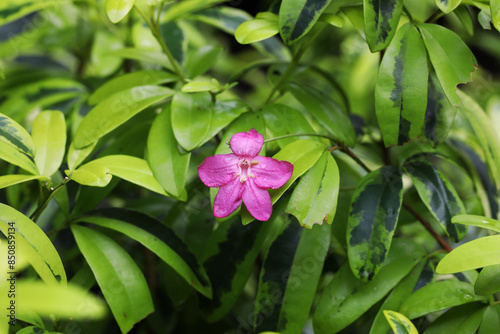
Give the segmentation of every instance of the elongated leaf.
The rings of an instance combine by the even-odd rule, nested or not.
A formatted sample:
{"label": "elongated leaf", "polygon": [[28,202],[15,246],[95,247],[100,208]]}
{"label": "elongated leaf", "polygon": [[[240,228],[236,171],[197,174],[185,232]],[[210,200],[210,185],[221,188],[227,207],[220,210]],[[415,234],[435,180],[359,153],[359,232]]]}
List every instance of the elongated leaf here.
{"label": "elongated leaf", "polygon": [[[324,144],[314,140],[305,139],[303,140],[298,140],[286,146],[276,154],[272,158],[282,161],[287,161],[293,164],[294,168],[292,176],[287,183],[278,189],[270,189],[269,192],[273,204],[277,202],[278,200],[295,181],[299,177],[309,170],[316,162],[319,159],[326,148]],[[255,219],[246,209],[242,213],[242,223],[247,224]]]}
{"label": "elongated leaf", "polygon": [[356,137],[354,129],[350,120],[346,112],[335,102],[325,94],[311,86],[299,85],[289,82],[287,86],[296,99],[302,104],[313,117],[317,119],[319,123],[323,125],[327,131],[331,133],[335,137],[344,142],[349,146],[354,146],[356,141]]}
{"label": "elongated leaf", "polygon": [[116,23],[122,20],[128,13],[132,8],[134,4],[135,0],[106,0],[106,12],[111,22]]}
{"label": "elongated leaf", "polygon": [[34,281],[28,282],[21,281],[16,283],[16,289],[23,292],[16,295],[16,302],[19,306],[18,311],[22,317],[28,315],[32,312],[44,317],[56,316],[62,318],[80,319],[85,320],[90,318],[95,320],[103,318],[107,313],[107,308],[103,300],[89,293],[85,290],[75,285],[62,286],[48,285],[41,282]]}
{"label": "elongated leaf", "polygon": [[0,26],[4,25],[15,20],[25,16],[31,13],[51,6],[60,5],[65,2],[69,2],[70,1],[58,0],[49,0],[45,1],[29,0],[4,0],[0,5]]}
{"label": "elongated leaf", "polygon": [[221,101],[216,101],[213,105],[213,112],[211,121],[209,129],[207,133],[203,138],[200,144],[201,145],[205,143],[211,139],[234,120],[238,118],[242,114],[250,109],[248,105],[243,102],[239,100],[223,100]]}
{"label": "elongated leaf", "polygon": [[[301,134],[299,133],[310,134],[315,132],[307,120],[300,111],[283,104],[270,104],[263,107],[261,111],[264,117],[267,130],[273,138],[294,134]],[[276,141],[281,148],[301,137],[292,137],[290,138],[284,138]],[[313,137],[303,137],[305,138],[314,139]]]}
{"label": "elongated leaf", "polygon": [[173,68],[169,60],[165,54],[159,51],[147,50],[148,49],[133,48],[129,47],[115,50],[112,50],[107,53],[110,55],[115,55],[121,57],[125,59],[131,59],[136,60],[142,62],[156,64],[168,69]]}
{"label": "elongated leaf", "polygon": [[115,93],[138,86],[151,85],[157,85],[176,81],[178,79],[174,74],[162,71],[150,70],[144,70],[126,74],[114,78],[106,82],[95,91],[89,98],[89,104],[94,105],[104,100]]}
{"label": "elongated leaf", "polygon": [[435,0],[435,2],[439,9],[445,13],[448,14],[458,7],[462,0]]}
{"label": "elongated leaf", "polygon": [[475,333],[479,326],[482,320],[482,318],[487,306],[479,302],[474,303],[469,303],[451,308],[442,315],[440,316],[426,329],[425,334],[440,334],[448,332],[449,333],[462,334]]}
{"label": "elongated leaf", "polygon": [[[253,19],[253,17],[243,10],[237,8],[226,6],[218,6],[220,7],[211,8],[198,12],[195,14],[190,16],[191,19],[195,19],[216,27],[229,34],[234,35],[235,30],[243,23],[249,20]],[[272,37],[262,41],[250,44],[255,48],[262,53],[277,59],[288,60],[291,58],[289,51],[277,37]],[[189,70],[188,66],[185,67]]]}
{"label": "elongated leaf", "polygon": [[139,86],[123,90],[109,97],[96,105],[83,119],[75,134],[74,143],[75,148],[80,149],[93,143],[149,106],[172,95],[173,91],[165,87],[153,86]]}
{"label": "elongated leaf", "polygon": [[32,175],[14,174],[16,175],[4,175],[0,176],[0,189],[13,185],[33,180],[40,179],[46,179],[46,176]]}
{"label": "elongated leaf", "polygon": [[492,22],[495,28],[500,31],[500,1],[498,0],[490,0],[490,6],[491,16]]}
{"label": "elongated leaf", "polygon": [[97,144],[97,141],[81,149],[77,149],[75,148],[74,143],[71,143],[68,150],[67,159],[68,166],[70,170],[77,168],[90,154],[93,150]]}
{"label": "elongated leaf", "polygon": [[381,128],[385,145],[401,145],[420,135],[421,129],[424,123],[426,103],[428,75],[427,64],[427,59],[423,42],[417,31],[410,22],[399,29],[382,60],[377,80],[375,98],[375,105],[378,122]]}
{"label": "elongated leaf", "polygon": [[465,115],[467,119],[470,123],[477,138],[481,146],[482,146],[487,165],[493,179],[497,187],[497,189],[500,188],[500,139],[497,134],[491,120],[481,107],[471,98],[466,94],[458,90],[459,97],[462,99],[463,103],[461,110]]}
{"label": "elongated leaf", "polygon": [[241,44],[248,44],[258,42],[264,40],[277,34],[279,31],[278,17],[277,16],[274,18],[258,18],[247,21],[243,23],[236,29],[235,33],[235,37],[237,41]]}
{"label": "elongated leaf", "polygon": [[389,0],[385,1],[371,0],[363,0],[364,10],[364,23],[367,42],[372,52],[377,52],[383,50],[391,41],[396,32],[401,14],[403,2],[402,0]]}
{"label": "elongated leaf", "polygon": [[477,63],[473,54],[460,37],[453,32],[441,26],[433,24],[420,24],[418,27],[421,33],[432,64],[442,88],[447,98],[452,106],[459,106],[462,102],[460,98],[457,94],[457,85],[471,81],[471,74],[477,67]]}
{"label": "elongated leaf", "polygon": [[348,221],[347,236],[348,245],[347,246],[349,263],[355,277],[365,282],[372,279],[380,269],[389,251],[402,201],[402,178],[401,173],[396,167],[386,166],[366,175],[359,183],[352,197],[351,207]]}
{"label": "elongated leaf", "polygon": [[207,45],[203,45],[202,47],[195,49],[191,50],[187,55],[185,64],[186,72],[189,78],[194,78],[205,73],[207,71],[214,66],[214,65],[220,58],[221,53],[223,52],[223,48],[215,46]]}
{"label": "elongated leaf", "polygon": [[395,239],[391,246],[391,250],[387,259],[377,276],[367,283],[363,283],[353,275],[348,263],[344,264],[335,275],[325,289],[319,300],[313,319],[315,333],[335,333],[346,327],[357,319],[371,307],[384,297],[396,284],[408,274],[411,270],[425,255],[425,250],[419,245],[408,240]]}
{"label": "elongated leaf", "polygon": [[177,272],[191,285],[206,297],[211,298],[212,293],[209,280],[205,271],[198,261],[196,257],[181,239],[176,235],[174,231],[159,221],[149,216],[139,212],[123,209],[113,208],[93,211],[78,221],[87,222],[115,230],[124,234],[133,239],[138,241],[157,255]]}
{"label": "elongated leaf", "polygon": [[445,256],[439,263],[435,271],[440,274],[454,273],[474,269],[480,268],[492,265],[500,264],[500,235],[495,235],[476,239],[466,243],[456,248]]}
{"label": "elongated leaf", "polygon": [[182,87],[181,92],[186,93],[208,92],[212,92],[211,91],[215,92],[219,89],[219,85],[218,85],[212,81],[192,81],[187,83]]}
{"label": "elongated leaf", "polygon": [[66,286],[67,280],[63,264],[58,253],[45,233],[42,229],[27,217],[10,206],[0,203],[0,230],[7,236],[9,232],[15,229],[15,236],[16,246],[27,258],[29,262],[44,281],[50,284],[59,283],[63,286]]}
{"label": "elongated leaf", "polygon": [[462,25],[470,36],[473,36],[474,32],[474,22],[472,18],[471,12],[469,12],[468,7],[464,5],[463,6],[459,6],[455,8],[454,13],[460,21]]}
{"label": "elongated leaf", "polygon": [[112,178],[109,168],[105,166],[98,162],[93,161],[89,163],[82,166],[76,170],[66,170],[65,173],[70,179],[82,185],[92,186],[97,187],[104,187],[108,185]]}
{"label": "elongated leaf", "polygon": [[172,4],[163,19],[166,21],[172,21],[187,14],[199,11],[209,7],[213,6],[218,3],[225,1],[223,0],[207,0],[203,1],[180,2]]}
{"label": "elongated leaf", "polygon": [[475,226],[495,231],[500,233],[500,221],[486,217],[482,216],[474,215],[457,215],[452,218],[452,223],[458,224],[462,224],[471,226]]}
{"label": "elongated leaf", "polygon": [[467,229],[465,226],[452,224],[452,217],[459,214],[465,214],[465,208],[455,189],[444,175],[436,168],[430,164],[425,162],[414,162],[405,164],[404,168],[411,178],[414,185],[422,201],[430,211],[434,217],[438,220],[446,234],[450,236],[454,242],[457,242],[465,236]]}
{"label": "elongated leaf", "polygon": [[387,310],[392,312],[395,310],[399,311],[402,304],[415,289],[426,263],[425,259],[414,267],[412,271],[403,279],[397,285],[388,296],[380,308],[371,327],[370,334],[387,334],[391,327],[387,321],[385,313]]}
{"label": "elongated leaf", "polygon": [[171,112],[172,127],[175,137],[181,146],[189,152],[199,146],[209,130],[213,115],[213,106],[210,94],[206,92],[194,93],[196,94],[176,93],[172,101]]}
{"label": "elongated leaf", "polygon": [[485,298],[476,295],[475,296],[473,286],[469,283],[456,280],[447,280],[445,281],[438,281],[427,285],[413,293],[403,304],[400,311],[410,319],[414,319],[424,315],[451,307],[474,302],[474,301],[485,300]]}
{"label": "elongated leaf", "polygon": [[35,162],[41,175],[49,177],[57,171],[62,162],[65,153],[66,137],[66,125],[63,112],[58,111],[43,111],[35,119],[33,123],[32,134],[36,148]]}
{"label": "elongated leaf", "polygon": [[395,334],[418,334],[417,330],[411,321],[403,315],[399,313],[394,311],[384,310],[383,313],[387,321]]}
{"label": "elongated leaf", "polygon": [[[148,164],[144,159],[123,155],[111,155],[91,161],[88,165],[95,164],[98,164],[106,167],[109,171],[108,173],[155,192],[166,196],[167,194],[155,178]],[[85,167],[87,165],[83,165],[80,169]],[[99,174],[100,178],[104,177],[100,174]]]}
{"label": "elongated leaf", "polygon": [[322,156],[316,163],[302,178],[294,190],[285,211],[295,216],[299,221],[301,225],[311,229],[315,223],[320,225],[324,223],[331,224],[335,215],[339,191],[339,172],[338,167],[330,152],[324,152]]}
{"label": "elongated leaf", "polygon": [[479,274],[474,286],[475,293],[481,295],[490,295],[496,293],[500,291],[500,265],[494,265],[483,268]]}
{"label": "elongated leaf", "polygon": [[431,74],[429,77],[429,82],[427,100],[427,105],[425,115],[425,135],[437,145],[444,141],[455,118],[458,108],[451,105],[447,99],[435,75]]}
{"label": "elongated leaf", "polygon": [[12,164],[20,167],[30,173],[37,175],[39,174],[38,170],[34,162],[34,159],[32,158],[5,142],[0,140],[0,158]]}
{"label": "elongated leaf", "polygon": [[146,280],[137,265],[121,246],[111,239],[103,234],[91,229],[73,224],[71,228],[76,241],[79,248],[92,270],[99,286],[123,334],[129,332],[136,323],[141,320],[154,311],[152,300]]}
{"label": "elongated leaf", "polygon": [[172,129],[170,105],[167,105],[154,121],[148,136],[148,162],[155,177],[166,192],[177,198],[185,201],[187,198],[187,193],[185,189],[185,182],[191,154],[181,154],[178,149],[176,140]]}
{"label": "elongated leaf", "polygon": [[199,301],[199,305],[203,315],[209,322],[215,322],[222,318],[227,314],[242,291],[247,281],[252,269],[253,264],[257,257],[266,236],[271,225],[268,223],[258,223],[242,226],[237,218],[231,221],[220,224],[218,228],[211,236],[205,252],[205,260],[203,264],[212,284],[213,297],[211,300],[200,296]]}
{"label": "elongated leaf", "polygon": [[32,158],[36,157],[35,156],[35,145],[31,136],[23,127],[13,120],[6,115],[0,114],[0,140],[5,142],[9,144],[21,152],[27,155]]}
{"label": "elongated leaf", "polygon": [[305,35],[314,25],[319,18],[321,14],[331,1],[332,0],[282,0],[279,12],[279,24],[281,37],[287,45],[291,45]]}
{"label": "elongated leaf", "polygon": [[484,313],[479,329],[477,333],[480,334],[486,334],[500,332],[500,323],[499,318],[498,307],[497,305],[493,305],[487,307],[485,312]]}

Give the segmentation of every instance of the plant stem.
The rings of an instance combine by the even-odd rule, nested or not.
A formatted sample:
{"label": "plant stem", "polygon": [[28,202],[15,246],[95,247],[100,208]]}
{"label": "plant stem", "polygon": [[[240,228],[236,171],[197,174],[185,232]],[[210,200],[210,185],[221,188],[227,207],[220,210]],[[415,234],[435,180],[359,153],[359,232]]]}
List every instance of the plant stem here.
{"label": "plant stem", "polygon": [[[39,203],[37,208],[32,214],[30,217],[31,220],[36,223],[36,222],[50,201],[60,188],[61,188],[67,183],[69,179],[65,179],[61,184],[52,190],[50,190],[50,192],[47,197],[47,195],[41,195]],[[43,190],[42,186],[41,189]]]}
{"label": "plant stem", "polygon": [[403,203],[403,207],[411,213],[416,219],[420,221],[423,226],[427,229],[440,245],[442,249],[448,252],[451,252],[452,250],[451,246],[434,230],[428,221],[424,218],[412,207],[405,203]]}
{"label": "plant stem", "polygon": [[[142,11],[136,4],[134,7],[147,24],[149,27],[153,35],[159,43],[163,51],[166,55],[173,67],[174,71],[180,79],[182,83],[186,82],[183,72],[180,66],[172,54],[162,37],[161,32],[159,27],[159,23],[154,20],[150,20]],[[160,15],[158,13],[158,21]]]}

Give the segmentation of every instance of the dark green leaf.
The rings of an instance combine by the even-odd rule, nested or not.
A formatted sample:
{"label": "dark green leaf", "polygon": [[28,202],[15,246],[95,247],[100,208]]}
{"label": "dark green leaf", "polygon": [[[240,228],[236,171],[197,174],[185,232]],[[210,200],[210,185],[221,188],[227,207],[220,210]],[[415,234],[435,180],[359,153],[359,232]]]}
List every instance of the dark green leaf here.
{"label": "dark green leaf", "polygon": [[413,161],[404,165],[404,169],[409,175],[422,201],[430,211],[434,217],[438,220],[446,234],[450,236],[454,242],[457,242],[465,236],[467,229],[465,226],[453,224],[451,220],[453,216],[460,214],[465,214],[465,208],[461,200],[456,191],[444,174],[432,165],[428,163],[420,161]]}
{"label": "dark green leaf", "polygon": [[185,56],[185,50],[187,47],[187,40],[183,30],[179,26],[176,21],[171,21],[161,24],[160,27],[161,35],[165,43],[166,44],[175,60],[179,63],[183,63]]}
{"label": "dark green leaf", "polygon": [[425,334],[440,334],[444,333],[465,334],[476,333],[477,330],[482,320],[483,315],[486,309],[486,305],[483,303],[476,302],[478,303],[470,303],[454,307],[450,309],[440,316],[426,329]]}
{"label": "dark green leaf", "polygon": [[403,0],[364,0],[364,22],[366,38],[371,51],[376,52],[383,50],[391,41],[397,29],[402,10]]}
{"label": "dark green leaf", "polygon": [[476,294],[483,295],[490,295],[495,293],[500,292],[500,265],[494,265],[485,267],[481,270],[475,283],[474,289]]}
{"label": "dark green leaf", "polygon": [[493,305],[495,306],[488,306],[483,316],[483,318],[479,328],[478,334],[485,334],[496,333],[500,332],[500,325],[498,309],[498,305]]}
{"label": "dark green leaf", "polygon": [[430,313],[442,310],[455,306],[471,303],[475,301],[484,300],[485,298],[476,295],[475,296],[473,286],[469,283],[456,280],[448,280],[444,281],[439,281],[429,284],[413,293],[402,305],[400,312],[407,316],[408,318],[413,319],[426,315]]}
{"label": "dark green leaf", "polygon": [[399,29],[382,60],[375,90],[375,106],[378,122],[382,132],[385,145],[401,145],[420,135],[425,116],[425,108],[427,100],[427,86],[428,78],[427,59],[424,46],[421,38],[412,24],[409,23]]}
{"label": "dark green leaf", "polygon": [[92,270],[99,286],[123,334],[129,332],[135,324],[154,311],[153,303],[146,280],[137,265],[130,256],[123,248],[110,238],[95,230],[74,224],[70,227],[79,248]]}
{"label": "dark green leaf", "polygon": [[[471,13],[467,8],[468,7],[464,5],[462,6],[458,6],[454,11],[454,12],[470,36],[473,36],[474,32],[474,22],[472,18]],[[496,0],[491,0],[494,1]]]}
{"label": "dark green leaf", "polygon": [[205,45],[199,48],[190,50],[188,54],[187,54],[185,66],[188,78],[194,78],[205,73],[207,71],[214,66],[218,59],[219,60],[221,55],[223,51],[223,48],[209,45]]}
{"label": "dark green leaf", "polygon": [[458,106],[463,102],[457,94],[457,85],[471,81],[471,73],[475,71],[477,67],[477,63],[473,54],[461,38],[453,32],[441,26],[434,24],[420,24],[418,27],[422,35],[428,54],[444,93],[452,106]]}
{"label": "dark green leaf", "polygon": [[303,229],[296,219],[288,219],[287,223],[280,234],[274,241],[270,247],[260,273],[259,288],[256,300],[254,321],[255,333],[261,333],[267,331],[273,331],[281,333],[301,333],[310,312],[311,307],[322,270],[325,257],[327,253],[330,240],[330,229],[329,225],[316,226],[311,230]]}
{"label": "dark green leaf", "polygon": [[335,333],[343,329],[353,322],[385,296],[400,281],[404,278],[419,261],[421,261],[425,254],[425,250],[419,245],[408,240],[399,239],[395,239],[391,246],[391,250],[384,265],[377,276],[367,283],[363,283],[354,276],[347,262],[342,266],[327,286],[320,298],[313,318],[313,322],[315,333]]}
{"label": "dark green leaf", "polygon": [[322,225],[324,223],[331,224],[336,213],[339,190],[339,172],[337,164],[330,152],[324,152],[322,156],[316,163],[301,179],[294,190],[289,201],[286,211],[296,217],[300,223],[300,225],[310,229],[316,224]]}
{"label": "dark green leaf", "polygon": [[352,199],[347,231],[347,246],[349,264],[355,276],[365,282],[374,278],[385,260],[390,248],[402,201],[402,174],[396,167],[386,166],[366,175],[359,183],[353,195]]}
{"label": "dark green leaf", "polygon": [[279,12],[279,25],[281,37],[288,46],[294,43],[309,32],[319,18],[321,14],[332,0],[282,0]]}
{"label": "dark green leaf", "polygon": [[124,234],[133,239],[138,241],[157,255],[178,273],[191,285],[201,293],[209,298],[211,297],[211,291],[210,282],[205,271],[198,261],[196,257],[181,239],[176,235],[174,231],[159,221],[147,215],[138,212],[125,209],[113,208],[108,209],[102,209],[93,211],[83,218],[78,220],[82,222],[87,222],[115,230]]}

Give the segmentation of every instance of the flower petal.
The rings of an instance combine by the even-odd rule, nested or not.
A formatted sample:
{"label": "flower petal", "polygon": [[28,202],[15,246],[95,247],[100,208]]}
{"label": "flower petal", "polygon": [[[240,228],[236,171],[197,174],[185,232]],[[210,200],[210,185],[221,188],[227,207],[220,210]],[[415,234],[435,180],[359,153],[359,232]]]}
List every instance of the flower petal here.
{"label": "flower petal", "polygon": [[257,186],[261,188],[268,188],[277,189],[281,187],[291,178],[293,171],[293,166],[290,162],[284,161],[279,161],[273,158],[260,156],[257,156],[253,158],[252,157],[252,161],[256,160],[259,164],[251,166],[251,174],[256,175],[254,181]]}
{"label": "flower petal", "polygon": [[239,170],[238,166],[238,162],[239,158],[233,154],[227,154],[223,155],[208,156],[203,162],[198,168],[198,172],[201,180],[206,186],[213,187],[220,187],[226,184],[232,180]]}
{"label": "flower petal", "polygon": [[244,157],[254,157],[259,153],[262,148],[264,140],[263,136],[253,129],[248,132],[237,133],[231,137],[230,141],[230,145],[231,149],[237,156]]}
{"label": "flower petal", "polygon": [[260,188],[256,186],[253,178],[246,180],[242,196],[243,201],[248,210],[252,216],[258,220],[263,221],[267,221],[270,217],[272,213],[272,202],[269,194],[267,190]]}
{"label": "flower petal", "polygon": [[238,177],[220,188],[215,198],[214,203],[213,212],[215,217],[222,218],[229,216],[232,213],[241,205],[242,197],[242,193],[244,188]]}

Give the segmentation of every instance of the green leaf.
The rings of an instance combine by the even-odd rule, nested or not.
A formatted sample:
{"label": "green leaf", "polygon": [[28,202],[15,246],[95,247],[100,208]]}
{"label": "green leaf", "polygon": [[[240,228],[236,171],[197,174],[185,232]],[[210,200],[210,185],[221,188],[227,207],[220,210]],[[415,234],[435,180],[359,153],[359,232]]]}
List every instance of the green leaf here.
{"label": "green leaf", "polygon": [[399,29],[383,58],[379,71],[375,91],[375,106],[377,118],[382,132],[385,145],[401,145],[420,135],[424,122],[427,99],[427,87],[428,77],[427,60],[424,45],[416,29],[410,22]]}
{"label": "green leaf", "polygon": [[471,241],[459,246],[445,256],[439,263],[435,271],[440,274],[446,274],[460,272],[468,270],[480,268],[492,265],[500,264],[500,235],[496,235],[479,238]]}
{"label": "green leaf", "polygon": [[[273,204],[277,202],[278,200],[295,181],[299,177],[310,169],[322,155],[326,148],[324,144],[314,140],[305,139],[303,140],[297,140],[286,146],[273,156],[273,158],[282,161],[287,161],[293,164],[294,167],[292,176],[287,183],[278,189],[270,189],[269,192]],[[247,224],[256,219],[246,210],[242,212],[242,223]]]}
{"label": "green leaf", "polygon": [[385,260],[390,248],[402,201],[402,174],[395,166],[385,166],[366,175],[359,183],[352,197],[351,207],[348,220],[347,237],[347,250],[349,263],[353,273],[357,278],[365,282],[373,279],[377,274]]}
{"label": "green leaf", "polygon": [[183,30],[179,27],[178,23],[174,21],[166,22],[160,25],[160,30],[162,38],[170,51],[173,57],[177,62],[182,64],[184,62],[185,54],[185,49],[187,49],[187,40]]}
{"label": "green leaf", "polygon": [[47,178],[45,176],[35,175],[31,175],[15,174],[13,175],[4,175],[0,176],[0,189],[5,188],[9,186],[29,181],[38,179],[42,180]]}
{"label": "green leaf", "polygon": [[205,319],[210,322],[215,322],[221,319],[230,311],[243,289],[251,273],[253,265],[259,253],[271,225],[271,222],[250,224],[246,226],[242,226],[237,218],[220,225],[211,235],[204,253],[205,259],[203,265],[210,279],[212,286],[213,297],[211,300],[199,295],[199,307]]}
{"label": "green leaf", "polygon": [[91,229],[73,224],[71,228],[77,244],[79,248],[92,270],[99,286],[123,334],[129,332],[135,324],[154,311],[152,299],[146,280],[137,265],[130,256],[123,248],[110,238],[101,233]]}
{"label": "green leaf", "polygon": [[23,254],[36,271],[43,281],[49,284],[59,283],[63,286],[66,286],[67,279],[63,264],[59,255],[52,243],[42,229],[27,217],[10,206],[0,203],[0,229],[6,237],[13,227],[16,231],[15,236],[16,245],[18,252]]}
{"label": "green leaf", "polygon": [[408,240],[399,239],[395,239],[391,246],[391,250],[383,267],[380,269],[379,274],[367,283],[363,283],[353,275],[348,263],[344,264],[326,287],[320,298],[315,312],[313,317],[314,333],[335,333],[343,329],[353,322],[379,301],[402,280],[425,255],[425,250],[419,245]]}
{"label": "green leaf", "polygon": [[453,32],[441,26],[434,24],[419,24],[418,27],[421,33],[432,64],[442,88],[447,98],[452,106],[459,106],[462,102],[460,98],[457,94],[457,86],[462,83],[466,83],[471,81],[471,73],[475,71],[477,67],[477,63],[473,54],[461,38]]}
{"label": "green leaf", "polygon": [[11,145],[1,140],[0,141],[0,158],[12,164],[20,167],[30,173],[35,175],[39,174],[38,170],[34,162],[33,158],[32,158],[15,148]]}
{"label": "green leaf", "polygon": [[4,141],[5,143],[9,144],[13,147],[32,158],[36,157],[35,156],[35,145],[31,136],[23,127],[13,120],[6,115],[0,114],[0,141]]}
{"label": "green leaf", "polygon": [[445,13],[445,14],[449,14],[451,12],[460,5],[460,4],[462,0],[435,0],[435,2],[439,9]]}
{"label": "green leaf", "polygon": [[500,233],[500,221],[490,218],[484,216],[472,215],[457,215],[452,218],[452,223],[458,224],[462,224],[471,226],[475,226],[495,231]]}
{"label": "green leaf", "polygon": [[110,96],[121,91],[139,86],[150,85],[158,85],[166,83],[174,82],[177,80],[177,76],[168,72],[152,70],[144,70],[125,74],[107,81],[96,90],[89,98],[89,104],[94,105],[101,102]]}
{"label": "green leaf", "polygon": [[493,179],[497,187],[497,189],[500,188],[500,140],[492,123],[492,121],[477,102],[476,102],[466,94],[458,90],[458,96],[462,99],[463,103],[461,110],[470,124],[483,150],[487,165]]}
{"label": "green leaf", "polygon": [[172,66],[171,63],[165,54],[160,51],[157,51],[145,49],[127,47],[119,49],[115,50],[112,50],[107,53],[110,55],[115,55],[121,57],[125,59],[130,59],[135,60],[141,62],[150,63],[158,65],[171,70]]}
{"label": "green leaf", "polygon": [[[39,327],[31,326],[27,326],[29,327],[24,327],[24,328],[16,332],[16,334],[52,334],[46,330]],[[55,333],[54,331],[53,333]]]}
{"label": "green leaf", "polygon": [[[78,169],[81,169],[89,165],[97,164],[105,167],[110,170],[108,173],[155,192],[164,195],[168,195],[166,193],[153,175],[153,173],[146,160],[135,157],[123,155],[110,155],[92,161]],[[92,171],[96,170],[99,171],[98,177],[104,181],[106,181],[106,176],[103,175],[103,171],[97,167],[90,170]]]}
{"label": "green leaf", "polygon": [[[263,114],[267,130],[271,134],[272,138],[289,135],[300,134],[302,133],[307,134],[315,133],[310,124],[300,111],[284,104],[275,104],[268,104],[261,109],[261,113]],[[295,140],[301,136],[295,137],[285,138],[277,140],[278,145],[282,148],[287,145],[295,141]],[[302,137],[305,138],[315,138],[313,137]]]}
{"label": "green leaf", "polygon": [[384,1],[372,0],[363,0],[364,16],[364,22],[366,37],[371,52],[377,52],[383,50],[391,41],[396,32],[402,11],[403,0],[388,0]]}
{"label": "green leaf", "polygon": [[274,17],[258,18],[254,19],[244,22],[236,29],[235,33],[235,37],[237,41],[241,44],[248,44],[261,41],[273,36],[277,34],[279,31],[278,17],[271,13],[268,13],[274,15]]}
{"label": "green leaf", "polygon": [[205,0],[203,1],[192,1],[176,2],[172,4],[169,7],[163,18],[164,21],[172,21],[178,18],[186,15],[206,8],[211,7],[218,3],[225,1],[223,0]]}
{"label": "green leaf", "polygon": [[290,45],[294,43],[310,31],[322,13],[332,0],[282,0],[279,12],[279,28],[281,36],[286,45]]}
{"label": "green leaf", "polygon": [[475,293],[481,295],[490,295],[496,293],[500,291],[500,265],[492,265],[482,269],[477,278],[474,287]]}
{"label": "green leaf", "polygon": [[219,132],[245,112],[249,111],[250,107],[246,104],[240,100],[234,99],[236,100],[228,100],[216,101],[213,105],[213,112],[211,121],[209,129],[207,133],[203,138],[200,145],[204,144],[218,134]]}
{"label": "green leaf", "polygon": [[484,334],[495,333],[500,332],[500,323],[499,319],[498,306],[496,305],[491,305],[486,308],[479,329],[478,334]]}
{"label": "green leaf", "polygon": [[23,292],[16,295],[16,302],[19,306],[17,311],[23,316],[31,313],[35,313],[43,317],[48,317],[69,318],[77,320],[87,320],[90,318],[94,320],[101,319],[107,314],[107,307],[103,300],[89,293],[85,290],[75,285],[62,286],[58,285],[50,285],[36,281],[20,281],[16,283],[16,289]]}
{"label": "green leaf", "polygon": [[73,142],[70,145],[68,150],[67,157],[68,169],[72,170],[78,167],[90,154],[96,146],[97,145],[97,141],[81,149],[76,149]]}
{"label": "green leaf", "polygon": [[147,147],[148,151],[148,162],[155,177],[164,190],[169,194],[184,201],[188,198],[185,186],[186,179],[191,153],[183,154],[179,151],[177,142],[172,129],[170,105],[167,105],[159,115],[155,119],[151,127],[148,137]]}
{"label": "green leaf", "polygon": [[391,327],[386,319],[385,313],[386,311],[395,310],[399,311],[400,308],[403,303],[414,290],[426,264],[426,260],[424,259],[417,264],[409,274],[398,283],[398,284],[387,297],[380,308],[374,320],[369,334],[387,334]]}
{"label": "green leaf", "polygon": [[106,12],[111,22],[116,23],[122,20],[129,12],[132,8],[134,4],[135,0],[106,0]]}
{"label": "green leaf", "polygon": [[171,112],[172,126],[175,137],[181,146],[188,151],[190,151],[200,146],[204,138],[208,133],[212,121],[213,111],[213,106],[211,96],[207,91],[193,94],[181,93],[175,94],[172,101]]}
{"label": "green leaf", "polygon": [[292,214],[297,218],[301,226],[311,229],[313,225],[326,223],[330,225],[333,221],[337,207],[337,202],[339,191],[339,172],[337,164],[332,156],[330,152],[324,152],[322,156],[316,163],[300,180],[293,192],[285,212]]}
{"label": "green leaf", "polygon": [[192,286],[205,296],[211,299],[212,293],[209,279],[204,269],[199,263],[196,257],[183,241],[176,235],[174,231],[159,221],[149,216],[139,212],[124,209],[114,208],[96,210],[91,212],[85,217],[78,220],[80,222],[87,222],[118,231],[139,242],[161,258],[166,263],[170,266]]}
{"label": "green leaf", "polygon": [[427,105],[425,115],[425,135],[437,145],[444,142],[455,118],[455,116],[459,108],[452,106],[446,97],[435,75],[431,74],[429,77],[427,100]]}
{"label": "green leaf", "polygon": [[460,21],[462,25],[470,36],[473,36],[474,32],[474,22],[471,15],[466,5],[462,5],[464,6],[458,6],[454,11],[454,12]]}
{"label": "green leaf", "polygon": [[187,83],[182,87],[181,91],[184,93],[208,92],[212,91],[215,92],[221,87],[216,83],[212,81],[192,81]]}
{"label": "green leaf", "polygon": [[485,300],[485,298],[474,295],[474,291],[473,286],[469,283],[456,280],[448,280],[444,281],[439,281],[431,283],[421,288],[412,294],[403,304],[400,311],[410,319],[414,319],[428,314],[434,312],[443,310],[451,307],[474,302],[474,301]]}
{"label": "green leaf", "polygon": [[412,161],[404,165],[405,170],[411,178],[420,198],[432,214],[439,222],[446,233],[454,242],[458,242],[465,236],[467,229],[465,226],[452,224],[452,217],[459,214],[465,214],[465,207],[453,186],[443,173],[432,165],[422,161]]}
{"label": "green leaf", "polygon": [[281,333],[301,333],[308,318],[322,270],[325,257],[329,248],[330,236],[330,229],[329,225],[316,226],[311,230],[303,229],[296,219],[287,219],[286,224],[279,235],[273,242],[268,251],[261,269],[254,313],[254,333],[260,333],[266,331],[273,331]]}
{"label": "green leaf", "polygon": [[482,303],[477,302],[475,303],[470,303],[454,307],[447,311],[442,315],[440,316],[426,329],[425,334],[440,334],[448,332],[456,334],[463,334],[476,333],[477,330],[482,320],[483,315],[487,307]]}
{"label": "green leaf", "polygon": [[74,139],[74,148],[81,149],[91,144],[100,138],[125,122],[141,111],[153,104],[160,101],[173,94],[173,91],[165,87],[153,86],[140,86],[120,91],[114,94],[97,104],[82,120],[76,132]]}
{"label": "green leaf", "polygon": [[354,146],[356,142],[356,135],[353,127],[348,115],[340,106],[324,93],[313,87],[305,85],[300,85],[293,83],[288,83],[287,86],[291,93],[320,124],[330,133],[335,137],[344,142],[349,146]]}
{"label": "green leaf", "polygon": [[61,111],[42,111],[35,119],[33,123],[32,134],[36,149],[35,162],[41,175],[49,177],[57,171],[61,164],[65,153],[66,139],[66,125],[64,115]]}
{"label": "green leaf", "polygon": [[194,78],[205,73],[207,71],[214,66],[215,63],[219,60],[221,55],[223,51],[223,48],[209,45],[204,45],[198,48],[192,49],[187,55],[185,65],[186,71],[188,78]]}
{"label": "green leaf", "polygon": [[491,16],[492,22],[495,28],[500,31],[500,0],[490,0],[490,6]]}
{"label": "green leaf", "polygon": [[29,14],[52,6],[59,5],[70,1],[58,0],[48,0],[44,1],[30,0],[3,0],[0,5],[0,27],[8,23],[23,17]]}
{"label": "green leaf", "polygon": [[76,170],[66,170],[65,173],[70,179],[82,185],[92,186],[97,187],[104,187],[108,185],[112,178],[109,168],[105,166],[98,162],[93,161],[82,166]]}
{"label": "green leaf", "polygon": [[387,321],[395,334],[418,334],[418,331],[410,320],[400,313],[394,311],[384,310],[383,313]]}

